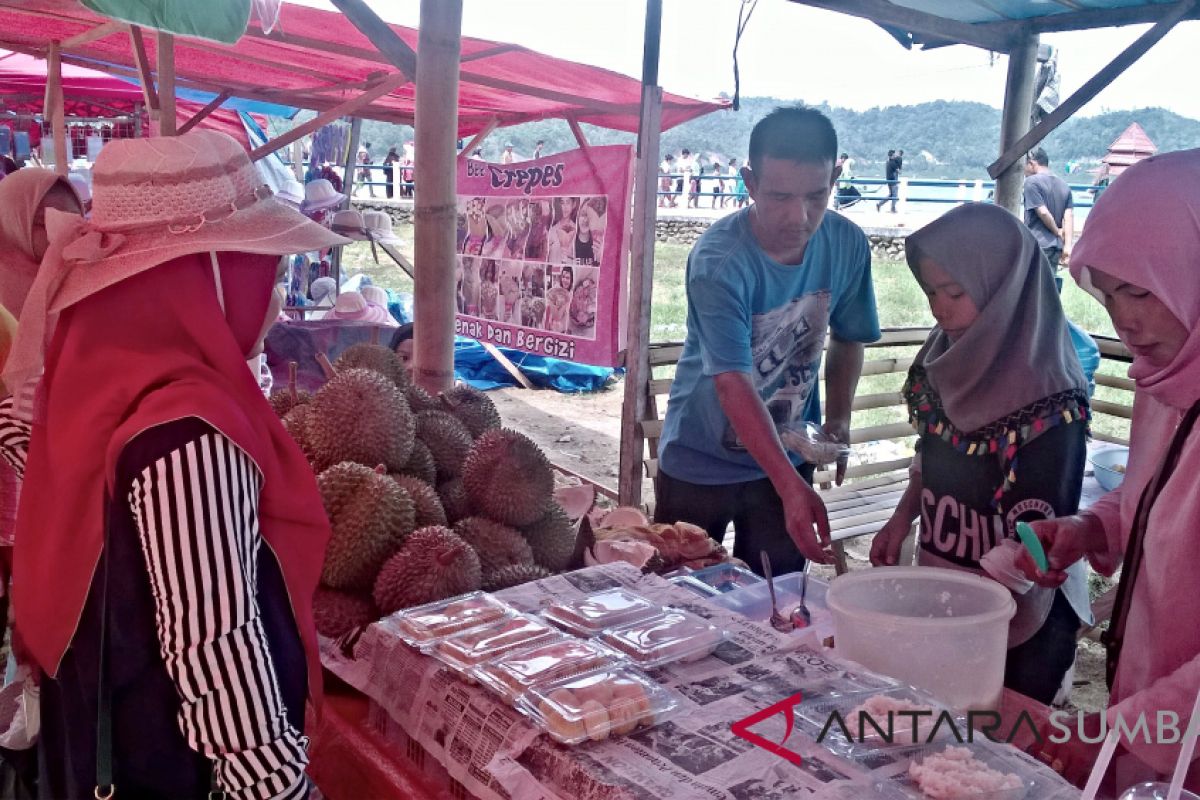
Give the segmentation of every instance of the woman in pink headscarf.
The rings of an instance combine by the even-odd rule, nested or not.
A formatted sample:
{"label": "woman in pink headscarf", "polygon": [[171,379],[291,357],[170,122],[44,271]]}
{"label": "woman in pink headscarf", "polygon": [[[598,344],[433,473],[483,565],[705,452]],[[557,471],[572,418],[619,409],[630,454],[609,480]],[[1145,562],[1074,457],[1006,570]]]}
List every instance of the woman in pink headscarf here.
{"label": "woman in pink headscarf", "polygon": [[[1121,566],[1120,586],[1107,639],[1111,696],[1105,719],[1110,730],[1118,716],[1130,727],[1143,715],[1154,738],[1161,714],[1173,714],[1181,733],[1187,729],[1200,682],[1200,496],[1200,310],[1200,149],[1158,155],[1138,163],[1114,182],[1097,203],[1070,261],[1073,278],[1104,303],[1119,336],[1134,356],[1129,374],[1136,382],[1129,460],[1123,484],[1081,515],[1034,524],[1048,551],[1050,569],[1043,575],[1025,558],[1024,571],[1045,586],[1062,582],[1067,566],[1085,556],[1099,572],[1110,575]],[[1121,738],[1115,769],[1116,787],[1171,774],[1181,745],[1150,743],[1141,735]],[[1070,777],[1085,777],[1100,746],[1083,744],[1076,741],[1047,746],[1045,755]],[[1200,750],[1193,756],[1185,787],[1200,791]]]}
{"label": "woman in pink headscarf", "polygon": [[47,208],[81,214],[82,206],[78,196],[67,179],[46,169],[26,168],[10,175],[0,182],[0,305],[18,318],[49,243],[45,217]]}

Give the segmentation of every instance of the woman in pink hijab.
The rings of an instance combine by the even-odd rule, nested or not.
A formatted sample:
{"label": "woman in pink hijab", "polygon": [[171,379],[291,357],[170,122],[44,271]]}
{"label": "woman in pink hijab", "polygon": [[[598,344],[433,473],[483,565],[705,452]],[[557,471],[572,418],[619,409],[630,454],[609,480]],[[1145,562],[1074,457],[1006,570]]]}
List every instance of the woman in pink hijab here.
{"label": "woman in pink hijab", "polygon": [[[1180,733],[1188,728],[1194,700],[1200,687],[1200,460],[1200,274],[1200,148],[1155,156],[1133,166],[1111,185],[1093,209],[1071,259],[1072,277],[1104,303],[1119,336],[1134,356],[1129,375],[1136,383],[1129,459],[1123,484],[1081,515],[1034,524],[1048,551],[1050,568],[1044,575],[1026,558],[1025,571],[1044,586],[1062,582],[1067,566],[1085,556],[1099,572],[1110,575],[1121,566],[1120,586],[1108,635],[1110,703],[1105,720],[1110,730],[1119,716],[1131,728],[1142,714],[1153,739],[1161,715],[1174,715]],[[1119,790],[1139,780],[1170,777],[1181,746],[1177,743],[1152,743],[1141,734],[1121,737],[1114,774]],[[1086,776],[1100,746],[1083,744],[1075,741],[1046,747],[1047,760],[1057,761],[1069,778]],[[1185,786],[1200,791],[1200,752],[1195,751]]]}

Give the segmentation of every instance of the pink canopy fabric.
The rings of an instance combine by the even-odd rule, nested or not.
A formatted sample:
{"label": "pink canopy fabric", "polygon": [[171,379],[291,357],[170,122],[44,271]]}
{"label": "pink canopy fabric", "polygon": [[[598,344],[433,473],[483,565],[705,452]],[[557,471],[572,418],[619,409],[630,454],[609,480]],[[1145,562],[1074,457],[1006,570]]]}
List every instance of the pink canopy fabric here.
{"label": "pink canopy fabric", "polygon": [[[133,114],[144,98],[139,86],[98,71],[64,63],[62,69],[64,104],[67,117],[107,118]],[[43,110],[47,68],[45,60],[24,54],[0,50],[0,101],[5,111],[28,114],[41,114]],[[201,122],[199,127],[223,132],[231,136],[249,150],[249,141],[237,112],[220,108]],[[201,107],[197,104],[178,100],[176,109],[179,125],[192,117]],[[149,131],[148,123],[144,130]]]}
{"label": "pink canopy fabric", "polygon": [[[267,35],[254,19],[237,45],[227,46],[185,37],[176,37],[175,75],[180,85],[216,92],[229,90],[238,96],[318,110],[329,109],[361,93],[366,83],[397,70],[343,14],[283,3],[277,27]],[[495,117],[502,126],[549,118],[569,118],[617,130],[637,131],[641,90],[640,81],[614,72],[544,55],[515,45],[463,37],[459,105],[459,135],[478,133]],[[96,66],[118,74],[137,76],[129,33],[122,31],[79,45],[68,40],[111,21],[88,11],[72,0],[0,0],[0,47],[43,55],[51,39],[65,42],[63,62]],[[414,111],[414,85],[409,83],[354,112],[358,116],[411,125]],[[662,123],[663,130],[727,106],[726,101],[710,102],[664,93]],[[418,30],[394,25],[392,29],[413,49],[417,48]],[[145,36],[151,65],[154,61],[154,35]]]}

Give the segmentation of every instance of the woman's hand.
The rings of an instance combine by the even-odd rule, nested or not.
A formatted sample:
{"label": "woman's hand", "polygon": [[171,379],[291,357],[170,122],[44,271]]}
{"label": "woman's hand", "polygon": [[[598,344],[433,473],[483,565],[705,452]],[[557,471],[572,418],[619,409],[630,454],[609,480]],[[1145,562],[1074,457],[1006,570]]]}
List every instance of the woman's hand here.
{"label": "woman's hand", "polygon": [[896,566],[899,562],[899,556],[904,542],[911,532],[912,528],[911,520],[905,520],[903,516],[894,514],[876,535],[872,541],[870,552],[870,561],[873,566]]}
{"label": "woman's hand", "polygon": [[1031,580],[1043,587],[1056,588],[1062,585],[1067,579],[1066,569],[1089,554],[1102,552],[1105,546],[1105,540],[1103,528],[1098,517],[1088,514],[1032,522],[1031,527],[1041,542],[1046,553],[1049,568],[1044,572],[1040,571],[1028,551],[1023,548],[1016,561],[1016,566]]}
{"label": "woman's hand", "polygon": [[[1070,737],[1064,742],[1054,742],[1051,737],[1062,738],[1062,731],[1051,727],[1048,723],[1039,730],[1040,742],[1029,749],[1030,754],[1047,765],[1074,785],[1082,787],[1089,778],[1103,744],[1100,734],[1103,729],[1101,715],[1098,711],[1083,715],[1082,724],[1077,723],[1070,726]],[[1080,727],[1088,740],[1101,739],[1093,744],[1082,741]]]}

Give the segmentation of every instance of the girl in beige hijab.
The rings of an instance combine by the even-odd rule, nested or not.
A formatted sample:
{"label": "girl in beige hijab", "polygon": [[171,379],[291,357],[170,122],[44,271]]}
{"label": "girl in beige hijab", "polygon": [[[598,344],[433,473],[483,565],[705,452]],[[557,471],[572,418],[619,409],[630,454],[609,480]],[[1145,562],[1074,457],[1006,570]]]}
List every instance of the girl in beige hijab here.
{"label": "girl in beige hijab", "polygon": [[46,210],[53,209],[82,215],[82,207],[78,197],[67,178],[45,169],[25,168],[0,180],[0,306],[18,318],[43,256],[48,248],[49,236],[46,226]]}

